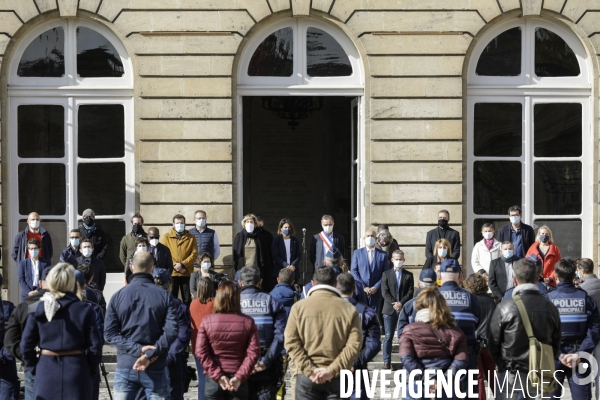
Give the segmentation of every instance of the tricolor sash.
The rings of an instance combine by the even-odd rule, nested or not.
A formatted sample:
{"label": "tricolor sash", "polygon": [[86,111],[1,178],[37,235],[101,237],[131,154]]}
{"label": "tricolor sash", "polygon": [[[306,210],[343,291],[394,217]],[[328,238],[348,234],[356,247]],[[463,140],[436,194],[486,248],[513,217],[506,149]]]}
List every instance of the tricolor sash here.
{"label": "tricolor sash", "polygon": [[[327,250],[330,250],[333,245],[333,243],[327,235],[322,231],[323,232],[319,233],[319,236],[323,242],[323,243]],[[331,240],[333,240],[332,238]]]}

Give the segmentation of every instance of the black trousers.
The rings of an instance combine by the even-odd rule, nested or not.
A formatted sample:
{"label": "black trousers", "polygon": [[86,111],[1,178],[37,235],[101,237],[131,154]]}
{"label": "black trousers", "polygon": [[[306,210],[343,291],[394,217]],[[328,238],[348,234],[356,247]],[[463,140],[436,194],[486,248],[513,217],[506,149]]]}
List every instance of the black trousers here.
{"label": "black trousers", "polygon": [[205,400],[249,400],[249,393],[247,381],[241,384],[237,391],[227,391],[223,390],[217,382],[213,380],[209,376],[205,376]]}
{"label": "black trousers", "polygon": [[189,307],[191,303],[190,281],[190,277],[172,277],[172,286],[171,291],[173,295],[177,298],[180,290],[181,290],[181,296],[183,303]]}
{"label": "black trousers", "polygon": [[313,383],[310,378],[303,374],[299,374],[297,377],[296,386],[296,400],[333,400],[340,399],[340,377],[335,378],[328,382],[321,384]]}

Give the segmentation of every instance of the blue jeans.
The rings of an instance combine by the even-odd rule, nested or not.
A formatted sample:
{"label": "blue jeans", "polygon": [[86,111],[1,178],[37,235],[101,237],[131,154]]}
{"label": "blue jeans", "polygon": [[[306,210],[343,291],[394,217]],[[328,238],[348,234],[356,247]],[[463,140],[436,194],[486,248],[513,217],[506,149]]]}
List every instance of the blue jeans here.
{"label": "blue jeans", "polygon": [[9,360],[5,359],[0,365],[0,399],[5,400],[18,400],[19,398],[20,387],[17,372],[17,367],[15,359]]}
{"label": "blue jeans", "polygon": [[142,388],[148,400],[166,400],[170,398],[170,393],[168,371],[166,367],[164,370],[154,371],[137,372],[131,369],[117,369],[114,378],[114,400],[134,400]]}
{"label": "blue jeans", "polygon": [[196,365],[197,369],[198,385],[198,400],[204,400],[205,398],[204,391],[205,393],[205,378],[202,365],[196,356],[194,354],[194,358]]}
{"label": "blue jeans", "polygon": [[[574,380],[573,370],[570,368],[565,366],[559,361],[555,359],[555,379],[561,384],[563,384],[565,378],[567,379],[571,393],[572,399],[583,400],[591,400],[592,396],[592,386],[591,382],[584,385],[577,384]],[[553,400],[563,396],[562,390],[560,387],[550,395]],[[575,374],[580,380],[589,375],[590,367],[585,375],[578,372],[578,368],[575,368]]]}
{"label": "blue jeans", "polygon": [[26,370],[25,373],[25,382],[24,386],[25,400],[35,400],[35,394],[34,387],[35,377],[31,374],[30,370]]}
{"label": "blue jeans", "polygon": [[383,315],[384,324],[385,328],[385,336],[383,346],[383,362],[389,364],[391,363],[391,359],[392,345],[393,337],[396,332],[396,328],[398,324],[399,313],[395,312],[391,315]]}

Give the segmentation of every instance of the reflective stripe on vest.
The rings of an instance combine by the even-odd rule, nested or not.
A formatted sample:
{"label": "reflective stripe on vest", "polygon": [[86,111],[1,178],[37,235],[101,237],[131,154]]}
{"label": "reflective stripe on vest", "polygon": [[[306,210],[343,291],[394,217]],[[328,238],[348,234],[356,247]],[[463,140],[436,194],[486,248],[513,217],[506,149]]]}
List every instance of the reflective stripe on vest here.
{"label": "reflective stripe on vest", "polygon": [[241,308],[243,313],[253,318],[257,327],[260,342],[262,347],[270,345],[274,338],[274,330],[273,311],[271,307],[271,296],[268,294],[259,292],[251,293],[248,291],[242,291],[241,296]]}
{"label": "reflective stripe on vest", "polygon": [[587,327],[588,315],[586,311],[586,292],[582,290],[566,291],[559,287],[558,289],[550,292],[547,295],[550,300],[555,305],[560,314],[562,337],[584,338],[587,332]]}

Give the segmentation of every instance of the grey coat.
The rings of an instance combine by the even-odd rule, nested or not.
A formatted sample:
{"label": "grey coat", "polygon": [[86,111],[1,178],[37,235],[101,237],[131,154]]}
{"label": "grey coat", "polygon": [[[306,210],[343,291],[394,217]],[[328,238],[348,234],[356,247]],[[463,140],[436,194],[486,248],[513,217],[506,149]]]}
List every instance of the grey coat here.
{"label": "grey coat", "polygon": [[597,304],[600,304],[600,280],[594,273],[585,279],[579,286],[586,291],[589,296],[595,300]]}

